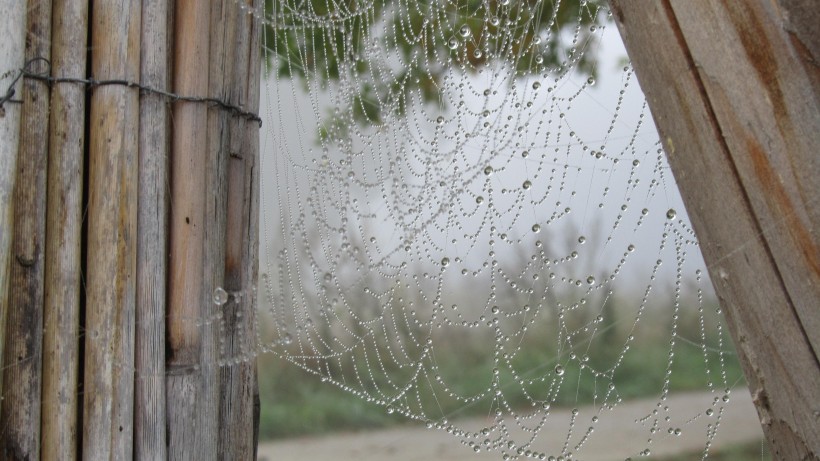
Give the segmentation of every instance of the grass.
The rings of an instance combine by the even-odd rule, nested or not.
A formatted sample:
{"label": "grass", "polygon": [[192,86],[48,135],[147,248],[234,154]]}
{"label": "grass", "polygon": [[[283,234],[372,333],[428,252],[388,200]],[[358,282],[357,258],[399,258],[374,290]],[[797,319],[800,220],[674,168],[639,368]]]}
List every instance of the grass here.
{"label": "grass", "polygon": [[[532,397],[551,401],[555,405],[580,405],[602,400],[611,379],[620,398],[627,399],[660,395],[664,388],[670,349],[671,327],[668,308],[644,315],[639,328],[632,332],[630,316],[621,309],[616,317],[627,321],[611,321],[609,330],[590,337],[578,334],[572,350],[565,346],[559,353],[555,334],[534,328],[522,341],[522,347],[500,371],[499,378],[507,402],[514,408],[528,408],[532,403]],[[269,354],[259,357],[260,396],[262,401],[260,439],[269,439],[318,434],[343,430],[358,430],[391,426],[407,421],[406,417],[388,413],[383,405],[377,405],[327,382],[293,364]],[[670,391],[706,389],[709,381],[719,389],[723,388],[717,349],[732,350],[727,336],[719,343],[715,330],[719,318],[713,314],[704,314],[708,327],[706,365],[701,344],[700,318],[697,312],[686,313],[681,310],[668,387]],[[435,370],[462,395],[473,395],[489,389],[494,365],[492,353],[488,353],[486,338],[450,337],[436,338]],[[431,385],[412,402],[428,414],[435,413],[455,417],[486,415],[495,401],[487,397],[472,405],[451,399]],[[726,378],[729,387],[742,381],[742,372],[732,352],[723,354]],[[595,379],[589,370],[607,370],[613,366],[628,334],[635,334],[629,349],[609,379]],[[545,378],[546,386],[541,381],[524,387],[533,394],[527,398],[509,370],[514,370],[525,378]],[[338,376],[353,376],[352,364],[339,365]],[[555,378],[553,370],[558,361],[566,366],[560,380]],[[577,357],[588,355],[584,368],[579,360],[569,360],[569,353],[577,351]],[[384,379],[377,377],[376,388],[391,389]],[[585,321],[581,319],[577,323],[582,330]],[[389,376],[401,371],[389,370]]]}

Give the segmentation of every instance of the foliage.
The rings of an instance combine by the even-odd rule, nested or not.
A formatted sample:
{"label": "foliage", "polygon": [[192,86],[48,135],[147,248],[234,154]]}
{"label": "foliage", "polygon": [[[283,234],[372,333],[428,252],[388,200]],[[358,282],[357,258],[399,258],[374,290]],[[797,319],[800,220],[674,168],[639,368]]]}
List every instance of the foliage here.
{"label": "foliage", "polygon": [[598,23],[601,0],[474,0],[452,1],[421,0],[413,3],[388,0],[343,0],[339,1],[309,0],[296,4],[283,0],[266,0],[267,23],[264,38],[268,70],[281,78],[299,78],[306,84],[313,82],[324,88],[335,82],[353,87],[347,101],[354,117],[359,123],[380,124],[384,122],[386,110],[402,116],[414,94],[419,101],[427,103],[439,100],[443,79],[453,68],[468,72],[475,72],[502,60],[520,76],[544,73],[562,74],[574,70],[594,76],[595,58],[589,50]]}

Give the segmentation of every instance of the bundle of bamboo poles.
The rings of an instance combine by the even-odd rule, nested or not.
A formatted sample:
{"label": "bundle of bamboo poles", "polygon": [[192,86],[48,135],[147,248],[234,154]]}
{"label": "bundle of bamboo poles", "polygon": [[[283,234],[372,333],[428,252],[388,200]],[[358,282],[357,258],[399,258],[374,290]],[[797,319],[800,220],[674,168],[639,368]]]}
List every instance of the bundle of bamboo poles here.
{"label": "bundle of bamboo poles", "polygon": [[[0,459],[254,459],[258,414],[258,394],[253,356],[255,298],[251,295],[258,268],[258,122],[202,100],[179,100],[149,89],[200,99],[211,98],[252,113],[259,109],[259,25],[251,13],[261,7],[261,0],[169,1],[163,0],[0,0],[0,34],[15,38],[0,46],[0,73],[25,67],[28,72],[15,87],[20,101],[7,101],[0,110],[0,292],[3,370],[0,409]],[[230,294],[227,304],[215,305],[211,298],[218,287]],[[90,80],[133,82],[93,86]]]}

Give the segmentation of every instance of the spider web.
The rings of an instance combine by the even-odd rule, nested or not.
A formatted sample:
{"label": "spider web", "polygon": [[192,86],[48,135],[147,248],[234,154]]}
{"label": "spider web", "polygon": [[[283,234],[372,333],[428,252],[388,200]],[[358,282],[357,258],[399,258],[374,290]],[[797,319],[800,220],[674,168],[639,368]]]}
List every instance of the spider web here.
{"label": "spider web", "polygon": [[[497,451],[503,459],[582,459],[585,447],[607,437],[604,422],[615,419],[636,371],[622,366],[646,338],[661,338],[665,370],[655,390],[656,409],[634,421],[639,437],[623,441],[634,456],[649,455],[654,445],[685,435],[702,438],[706,458],[734,381],[727,379],[723,330],[708,299],[711,293],[696,239],[685,215],[654,126],[607,9],[598,2],[531,0],[378,1],[276,0],[254,16],[266,24],[265,57],[268,72],[263,99],[262,273],[260,282],[258,352],[272,353],[333,386],[431,428],[446,431],[474,451]],[[697,373],[712,396],[693,411],[672,412],[667,405],[673,373]],[[543,429],[559,405],[572,407],[563,444],[545,446]],[[700,349],[700,365],[682,368],[674,361],[681,345]],[[463,426],[457,417],[467,409],[477,409],[487,420],[479,426]],[[681,320],[694,324],[699,337],[682,337]],[[686,429],[704,418],[710,420],[705,431]],[[581,382],[592,382],[591,395],[580,396]],[[222,305],[230,294],[217,290],[215,302]]]}

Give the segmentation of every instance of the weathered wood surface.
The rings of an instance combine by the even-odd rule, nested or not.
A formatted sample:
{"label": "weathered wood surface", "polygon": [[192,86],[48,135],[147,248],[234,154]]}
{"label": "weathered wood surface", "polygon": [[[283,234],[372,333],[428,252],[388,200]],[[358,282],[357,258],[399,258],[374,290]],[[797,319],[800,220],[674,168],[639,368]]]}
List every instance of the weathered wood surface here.
{"label": "weathered wood surface", "polygon": [[[255,306],[254,287],[256,280],[258,205],[254,198],[260,190],[255,182],[258,162],[258,124],[234,116],[230,121],[230,143],[225,153],[227,160],[227,220],[225,236],[224,271],[224,284],[227,291],[242,295],[233,297],[223,310],[224,333],[224,355],[228,360],[222,370],[222,381],[219,459],[255,459],[257,441],[256,436],[258,421],[258,393],[255,360]],[[258,24],[253,17],[233,7],[234,21],[238,23],[238,34],[235,38],[236,52],[232,65],[235,69],[226,95],[231,103],[252,111],[258,110],[259,68]],[[245,3],[249,9],[260,6],[251,0]]]}
{"label": "weathered wood surface", "polygon": [[[76,458],[79,438],[77,423],[79,368],[79,340],[81,273],[81,245],[85,131],[85,87],[74,83],[62,83],[52,86],[49,138],[45,268],[45,295],[43,350],[42,419],[41,460],[71,460]],[[51,62],[53,77],[74,77],[86,75],[86,44],[88,33],[88,0],[53,0],[53,9]]]}
{"label": "weathered wood surface", "polygon": [[[23,102],[21,120],[20,145],[13,199],[12,252],[8,292],[4,358],[3,401],[0,417],[0,456],[4,459],[40,459],[41,380],[46,206],[46,184],[48,152],[49,89],[46,82],[26,78],[21,85]],[[43,1],[27,5],[26,23],[25,59],[50,58],[51,38],[51,1]],[[49,74],[47,62],[40,60],[28,66],[30,71]]]}
{"label": "weathered wood surface", "polygon": [[[202,363],[203,345],[204,285],[205,227],[212,224],[206,222],[206,203],[207,137],[203,131],[207,124],[207,106],[201,103],[178,101],[173,105],[173,127],[171,161],[170,256],[169,262],[167,335],[169,352],[166,365],[166,388],[169,455],[170,459],[189,459],[206,460],[215,458],[218,414],[213,400],[215,396],[213,372]],[[175,6],[174,62],[173,82],[174,93],[186,96],[202,96],[207,94],[209,77],[210,3],[193,0],[177,0]]]}
{"label": "weathered wood surface", "polygon": [[[9,278],[9,271],[12,259],[11,244],[11,237],[13,225],[13,210],[12,201],[17,165],[19,142],[21,105],[9,102],[0,106],[0,335],[4,335],[7,310],[7,293]],[[0,0],[0,11],[4,12],[0,22],[0,56],[0,97],[4,97],[17,76],[24,63],[25,16],[26,12],[25,3],[18,0]],[[2,364],[4,341],[0,340],[0,395],[2,395]],[[19,82],[14,86],[15,96],[20,94],[16,92],[19,87]]]}
{"label": "weathered wood surface", "polygon": [[[727,319],[766,435],[776,460],[818,459],[820,455],[820,367],[817,353],[820,348],[820,254],[818,250],[820,229],[820,158],[815,151],[820,144],[820,106],[817,86],[818,24],[816,4],[802,0],[724,2],[715,0],[640,2],[611,0],[611,7],[655,120]],[[795,18],[799,10],[815,19]]]}
{"label": "weathered wood surface", "polygon": [[[134,458],[138,460],[156,460],[167,459],[166,433],[165,368],[165,320],[166,306],[169,196],[170,110],[166,99],[160,95],[144,93],[140,99],[138,182],[137,252],[135,373]],[[164,0],[143,0],[141,16],[141,53],[140,78],[143,85],[169,91],[171,84],[171,67],[172,5]]]}
{"label": "weathered wood surface", "polygon": [[[214,398],[216,409],[220,416],[216,428],[216,459],[247,459],[242,457],[227,456],[223,449],[226,444],[233,445],[235,440],[223,441],[225,424],[230,424],[230,413],[225,411],[223,403],[226,395],[232,395],[232,391],[223,377],[230,364],[221,361],[226,354],[228,333],[224,318],[235,303],[238,291],[226,284],[224,263],[226,247],[227,210],[230,198],[228,194],[229,149],[234,135],[230,129],[231,123],[229,113],[213,106],[208,113],[208,192],[207,219],[210,224],[206,236],[207,247],[206,264],[206,293],[213,294],[217,287],[224,289],[230,295],[225,305],[217,305],[210,299],[206,299],[211,321],[208,327],[208,346],[205,351],[209,366],[209,379],[214,379],[218,391]],[[222,100],[233,102],[230,98],[235,70],[234,61],[237,51],[242,45],[236,42],[238,29],[236,4],[212,3],[211,8],[212,39],[210,45],[209,93]]]}
{"label": "weathered wood surface", "polygon": [[[89,137],[89,161],[88,248],[87,257],[84,380],[83,438],[82,447],[84,460],[130,459],[133,451],[134,359],[137,219],[139,105],[139,90],[120,85],[108,85],[92,89],[90,94]],[[96,79],[124,79],[138,82],[140,75],[140,4],[139,0],[117,1],[93,1],[91,44],[91,74]]]}

